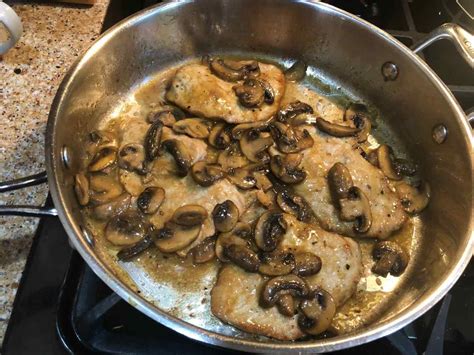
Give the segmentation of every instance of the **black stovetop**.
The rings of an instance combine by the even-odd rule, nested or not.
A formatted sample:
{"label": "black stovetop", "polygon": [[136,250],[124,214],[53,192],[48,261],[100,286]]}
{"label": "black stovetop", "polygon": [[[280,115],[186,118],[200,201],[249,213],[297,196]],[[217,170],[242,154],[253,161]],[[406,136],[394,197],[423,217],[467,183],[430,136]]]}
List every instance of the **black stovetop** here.
{"label": "black stovetop", "polygon": [[[94,274],[77,253],[70,248],[66,233],[57,218],[46,218],[41,222],[34,240],[18,292],[2,349],[3,354],[60,354],[73,353],[146,354],[150,353],[171,354],[222,354],[230,351],[195,342],[159,324],[136,310],[114,293]],[[351,354],[415,354],[419,353],[438,354],[474,354],[474,262],[471,262],[461,278],[442,302],[405,328],[385,338],[343,352]],[[456,0],[433,0],[429,1],[411,0],[330,0],[329,2],[367,19],[390,32],[408,46],[441,23],[455,20],[474,31],[474,25],[456,6]],[[449,44],[442,43],[424,52],[425,58],[452,90],[465,110],[472,110],[474,106],[474,75]],[[136,11],[159,1],[153,0],[130,1],[124,0],[111,0],[104,24],[104,29]]]}

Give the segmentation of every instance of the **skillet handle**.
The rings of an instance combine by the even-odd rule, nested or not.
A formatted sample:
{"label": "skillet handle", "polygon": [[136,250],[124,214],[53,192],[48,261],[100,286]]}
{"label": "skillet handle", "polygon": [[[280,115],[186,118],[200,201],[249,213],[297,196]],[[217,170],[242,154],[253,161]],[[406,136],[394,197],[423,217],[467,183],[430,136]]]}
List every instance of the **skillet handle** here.
{"label": "skillet handle", "polygon": [[[34,217],[54,216],[58,216],[57,210],[54,208],[36,206],[14,205],[2,205],[0,208],[0,215],[10,215]],[[6,192],[37,185],[47,182],[47,175],[45,171],[41,173],[22,178],[4,182],[0,183],[0,192]]]}
{"label": "skillet handle", "polygon": [[443,39],[449,39],[455,46],[458,51],[471,68],[474,69],[474,35],[470,33],[460,26],[452,23],[447,23],[440,26],[427,35],[427,37],[414,44],[411,48],[414,53],[417,53],[437,41]]}

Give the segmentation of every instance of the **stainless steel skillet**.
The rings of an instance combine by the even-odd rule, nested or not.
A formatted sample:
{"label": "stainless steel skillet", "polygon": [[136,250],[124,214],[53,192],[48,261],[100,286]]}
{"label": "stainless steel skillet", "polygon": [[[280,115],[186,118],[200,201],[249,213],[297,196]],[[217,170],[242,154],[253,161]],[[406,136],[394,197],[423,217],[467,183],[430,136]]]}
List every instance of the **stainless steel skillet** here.
{"label": "stainless steel skillet", "polygon": [[[2,207],[0,213],[58,214],[74,246],[93,270],[118,294],[141,311],[161,323],[194,339],[225,347],[250,351],[327,351],[351,347],[380,337],[395,331],[416,318],[442,298],[461,274],[472,254],[472,189],[473,165],[471,129],[464,114],[448,89],[423,61],[410,50],[384,32],[360,19],[328,5],[306,1],[262,0],[219,1],[202,0],[167,3],[145,10],[120,23],[106,33],[78,60],[60,86],[50,114],[46,135],[46,154],[48,179],[56,210],[42,210]],[[83,149],[82,138],[97,125],[98,121],[138,85],[163,68],[208,53],[241,54],[250,57],[266,57],[280,61],[301,59],[317,68],[317,73],[338,86],[343,86],[355,95],[375,104],[392,130],[401,138],[411,155],[421,163],[422,172],[431,182],[433,195],[429,208],[423,214],[423,230],[413,267],[388,310],[371,324],[353,333],[328,339],[289,343],[244,336],[231,336],[192,325],[159,309],[125,285],[98,256],[91,237],[84,232],[84,223],[73,194],[72,179],[78,168],[78,157]],[[473,37],[457,26],[443,26],[424,42],[416,46],[415,52],[439,38],[451,38],[466,60],[474,67]],[[13,183],[3,185],[0,191],[20,187]],[[37,182],[35,177],[19,186]]]}

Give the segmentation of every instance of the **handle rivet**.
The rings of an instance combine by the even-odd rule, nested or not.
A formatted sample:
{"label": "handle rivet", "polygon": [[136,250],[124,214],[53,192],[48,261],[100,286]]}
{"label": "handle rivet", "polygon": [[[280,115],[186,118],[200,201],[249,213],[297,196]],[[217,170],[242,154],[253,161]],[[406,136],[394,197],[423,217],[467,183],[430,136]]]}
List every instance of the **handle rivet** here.
{"label": "handle rivet", "polygon": [[391,62],[387,62],[382,65],[381,71],[385,81],[392,81],[396,80],[399,74],[399,70],[396,64],[395,64]]}
{"label": "handle rivet", "polygon": [[448,132],[447,128],[443,124],[439,124],[435,126],[434,125],[432,132],[432,137],[435,142],[439,144],[441,144],[445,142],[447,138]]}
{"label": "handle rivet", "polygon": [[65,168],[70,169],[71,167],[71,156],[69,148],[67,146],[63,146],[60,153],[62,162]]}
{"label": "handle rivet", "polygon": [[94,239],[92,235],[88,229],[84,227],[81,226],[80,228],[82,233],[84,237],[84,238],[89,245],[93,247],[95,243],[94,244]]}

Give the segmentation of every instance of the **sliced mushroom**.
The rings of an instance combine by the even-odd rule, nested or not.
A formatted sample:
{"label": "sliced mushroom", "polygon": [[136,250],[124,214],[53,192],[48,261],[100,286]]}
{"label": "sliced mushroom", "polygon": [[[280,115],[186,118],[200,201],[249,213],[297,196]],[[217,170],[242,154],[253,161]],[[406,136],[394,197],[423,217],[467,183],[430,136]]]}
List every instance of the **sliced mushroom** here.
{"label": "sliced mushroom", "polygon": [[209,164],[205,161],[199,161],[194,164],[191,169],[191,175],[194,181],[200,185],[206,187],[211,186],[215,182],[219,180],[225,176],[225,173],[221,166],[217,164]]}
{"label": "sliced mushroom", "polygon": [[115,179],[108,175],[101,174],[97,175],[93,175],[90,177],[89,186],[92,193],[90,196],[91,201],[97,204],[101,204],[109,202],[115,198],[122,194],[123,190],[122,186]]}
{"label": "sliced mushroom", "polygon": [[399,180],[402,178],[395,169],[392,163],[392,151],[390,147],[386,145],[381,145],[377,150],[377,158],[378,164],[384,175],[393,180]]}
{"label": "sliced mushroom", "polygon": [[273,187],[272,183],[268,178],[265,172],[259,171],[254,172],[254,174],[256,182],[256,186],[263,191],[267,191]]}
{"label": "sliced mushroom", "polygon": [[373,249],[372,254],[373,257],[376,262],[372,269],[373,272],[385,278],[389,273],[394,276],[400,276],[405,270],[408,264],[409,260],[408,255],[403,248],[398,245],[397,243],[389,241],[381,241],[376,244]]}
{"label": "sliced mushroom", "polygon": [[135,143],[131,143],[121,147],[118,154],[119,158],[118,159],[119,167],[126,170],[135,172],[142,175],[146,173],[146,161],[145,148],[140,144]]}
{"label": "sliced mushroom", "polygon": [[266,150],[273,144],[273,140],[271,136],[268,132],[260,132],[256,130],[250,130],[244,133],[240,141],[240,146],[241,150],[246,157],[253,162],[268,162],[269,156]]}
{"label": "sliced mushroom", "polygon": [[150,112],[147,117],[147,122],[152,123],[157,122],[155,121],[160,120],[165,126],[170,127],[178,120],[184,119],[186,115],[181,109],[175,106],[167,105],[166,106],[160,107],[160,109],[156,111]]}
{"label": "sliced mushroom", "polygon": [[212,215],[215,228],[218,232],[228,232],[232,230],[236,225],[238,221],[239,217],[239,211],[236,205],[230,200],[225,201],[216,205],[213,210]]}
{"label": "sliced mushroom", "polygon": [[163,202],[165,197],[165,191],[163,188],[155,186],[150,186],[145,189],[137,198],[137,205],[140,211],[146,214],[152,214],[156,213]]}
{"label": "sliced mushroom", "polygon": [[250,189],[256,186],[257,180],[254,175],[256,173],[268,173],[267,168],[265,164],[258,163],[254,163],[241,168],[231,169],[228,171],[227,178],[235,185],[240,188],[245,190]]}
{"label": "sliced mushroom", "polygon": [[95,130],[97,131],[92,131],[89,135],[89,139],[91,143],[95,145],[98,148],[103,148],[107,147],[116,148],[118,147],[116,136],[111,132],[106,130]]}
{"label": "sliced mushroom", "polygon": [[171,139],[163,142],[162,144],[165,149],[172,155],[175,161],[177,169],[177,176],[183,177],[187,175],[191,165],[192,159],[187,147],[180,141],[175,139]]}
{"label": "sliced mushroom", "polygon": [[279,312],[283,315],[290,317],[294,316],[296,313],[296,307],[295,302],[292,295],[290,294],[281,294],[276,303],[277,308]]}
{"label": "sliced mushroom", "polygon": [[213,74],[226,81],[234,82],[248,78],[252,78],[258,76],[260,73],[260,69],[257,61],[252,61],[244,62],[243,64],[235,61],[228,60],[224,60],[220,58],[209,58],[208,61],[210,69]]}
{"label": "sliced mushroom", "polygon": [[263,103],[265,99],[265,93],[264,89],[256,79],[246,79],[242,84],[234,85],[233,89],[241,105],[247,108],[253,108],[260,107]]}
{"label": "sliced mushroom", "polygon": [[287,275],[279,276],[271,279],[267,281],[262,290],[260,301],[260,305],[265,308],[269,308],[275,305],[278,300],[282,295],[289,294],[293,296],[302,298],[307,296],[311,290],[305,280],[297,276],[292,274]]}
{"label": "sliced mushroom", "polygon": [[367,232],[370,228],[372,224],[372,217],[370,205],[369,201],[364,193],[358,187],[354,186],[349,189],[347,198],[339,199],[340,211],[340,216],[342,220],[349,221],[354,221],[354,231],[358,233],[363,233]]}
{"label": "sliced mushroom", "polygon": [[196,246],[190,250],[193,260],[194,264],[199,264],[207,262],[215,258],[216,254],[215,252],[215,248],[217,237],[216,235],[206,238]]}
{"label": "sliced mushroom", "polygon": [[287,158],[286,156],[278,155],[274,155],[271,159],[270,163],[270,167],[273,174],[279,179],[283,182],[287,184],[296,184],[301,183],[305,179],[307,175],[305,171],[301,169],[294,165],[294,157]]}
{"label": "sliced mushroom", "polygon": [[234,244],[224,246],[223,251],[226,258],[232,262],[246,271],[251,272],[257,272],[259,269],[260,261],[256,253],[246,246]]}
{"label": "sliced mushroom", "polygon": [[201,225],[208,216],[207,210],[203,206],[188,204],[190,205],[185,205],[180,207],[176,209],[172,217],[172,221],[177,224],[184,226],[192,226]]}
{"label": "sliced mushroom", "polygon": [[239,168],[249,164],[250,162],[241,151],[238,142],[233,142],[223,151],[219,154],[217,162],[221,165],[224,170],[228,170],[232,168]]}
{"label": "sliced mushroom", "polygon": [[134,244],[144,237],[149,230],[149,226],[145,224],[140,216],[132,211],[127,211],[114,217],[107,223],[104,234],[107,240],[113,244],[119,246],[126,246]]}
{"label": "sliced mushroom", "polygon": [[232,231],[225,233],[220,234],[216,240],[215,249],[216,254],[219,259],[223,262],[229,262],[229,260],[224,253],[224,247],[234,244],[247,247],[248,245],[248,238],[251,233],[251,229],[249,225],[245,223],[239,222]]}
{"label": "sliced mushroom", "polygon": [[269,124],[273,119],[274,118],[271,118],[267,120],[254,122],[238,124],[239,125],[234,126],[231,131],[232,137],[233,138],[237,140],[240,140],[244,134],[245,133],[251,130],[255,132],[265,131],[267,128]]}
{"label": "sliced mushroom", "polygon": [[305,129],[294,128],[288,125],[284,124],[280,122],[275,122],[270,125],[270,131],[274,140],[277,145],[278,149],[283,153],[296,153],[306,149],[310,148],[314,145],[314,141],[309,132]]}
{"label": "sliced mushroom", "polygon": [[417,214],[423,211],[427,206],[429,202],[431,194],[431,190],[430,185],[426,182],[418,182],[416,186],[412,186],[405,182],[401,182],[396,186],[396,190],[399,197],[402,205],[406,212],[410,214]]}
{"label": "sliced mushroom", "polygon": [[145,139],[145,145],[146,157],[149,161],[153,161],[154,159],[158,157],[161,144],[163,125],[162,121],[158,120],[151,125],[147,132]]}
{"label": "sliced mushroom", "polygon": [[218,149],[224,149],[229,146],[231,142],[231,138],[229,128],[225,123],[216,123],[212,128],[209,135],[208,140],[209,144],[214,147]]}
{"label": "sliced mushroom", "polygon": [[263,190],[259,190],[256,194],[257,199],[259,203],[263,206],[268,209],[274,209],[276,208],[275,203],[275,195],[273,191],[269,190],[265,192]]}
{"label": "sliced mushroom", "polygon": [[91,172],[96,172],[101,171],[108,167],[113,165],[116,161],[117,157],[117,149],[114,147],[107,146],[100,148],[94,156],[89,164],[88,169]]}
{"label": "sliced mushroom", "polygon": [[117,258],[122,261],[129,261],[133,259],[144,252],[146,250],[150,248],[153,244],[154,238],[150,235],[146,235],[146,236],[134,244],[130,246],[120,250],[117,254]]}
{"label": "sliced mushroom", "polygon": [[287,224],[284,218],[282,213],[277,212],[273,211],[267,211],[260,216],[255,227],[255,240],[256,244],[261,250],[269,252],[275,250],[282,238],[285,233],[287,228]]}
{"label": "sliced mushroom", "polygon": [[316,118],[316,127],[321,131],[329,135],[336,137],[348,137],[357,135],[361,130],[360,128],[334,123],[327,121],[320,117]]}
{"label": "sliced mushroom", "polygon": [[303,80],[306,74],[307,66],[305,62],[298,60],[292,64],[292,66],[285,71],[285,77],[287,80],[295,82]]}
{"label": "sliced mushroom", "polygon": [[260,256],[261,263],[259,269],[258,268],[259,273],[269,276],[277,276],[286,275],[292,272],[295,266],[295,259],[293,254],[289,252],[281,251],[280,252],[266,253],[261,253]]}
{"label": "sliced mushroom", "polygon": [[294,254],[295,266],[292,272],[299,276],[305,277],[317,274],[321,270],[322,264],[320,257],[310,252],[298,252]]}
{"label": "sliced mushroom", "polygon": [[295,101],[288,104],[277,112],[277,120],[283,123],[287,123],[290,120],[299,115],[304,113],[308,113],[312,114],[313,112],[313,108],[309,105],[300,101]]}
{"label": "sliced mushroom", "polygon": [[341,208],[339,203],[340,199],[347,198],[349,193],[350,188],[353,186],[353,181],[350,172],[344,164],[337,162],[331,168],[328,172],[327,176],[328,184],[333,203],[334,203],[337,208]]}
{"label": "sliced mushroom", "polygon": [[131,195],[127,193],[124,193],[106,203],[104,203],[94,207],[92,210],[92,217],[98,220],[104,221],[109,219],[116,215],[121,213],[128,209],[130,205],[131,201]]}
{"label": "sliced mushroom", "polygon": [[183,249],[187,247],[196,240],[201,232],[201,225],[186,226],[177,224],[172,222],[167,222],[164,227],[160,232],[164,237],[156,239],[155,242],[156,247],[162,252],[167,253],[172,253]]}
{"label": "sliced mushroom", "polygon": [[353,122],[356,128],[360,129],[360,131],[357,135],[359,143],[366,141],[371,130],[372,126],[371,121],[368,114],[368,110],[366,106],[362,104],[358,103],[351,103],[348,107],[344,113],[344,120]]}
{"label": "sliced mushroom", "polygon": [[310,335],[316,335],[321,333],[328,329],[334,317],[336,310],[336,305],[332,296],[326,291],[320,288],[318,290],[312,291],[308,299],[302,300],[299,307],[302,312],[298,318],[298,324],[301,330]]}
{"label": "sliced mushroom", "polygon": [[88,204],[90,199],[89,196],[89,181],[86,176],[82,173],[80,173],[75,175],[75,181],[74,190],[78,201],[81,206],[84,206]]}
{"label": "sliced mushroom", "polygon": [[297,219],[303,222],[309,222],[314,217],[314,213],[311,207],[307,201],[301,196],[297,195],[297,194],[286,189],[279,189],[276,194],[276,201],[279,207],[285,212],[293,215],[297,217]]}
{"label": "sliced mushroom", "polygon": [[187,118],[178,121],[172,125],[172,129],[177,133],[185,134],[193,138],[206,139],[209,135],[210,127],[207,120],[199,118]]}

